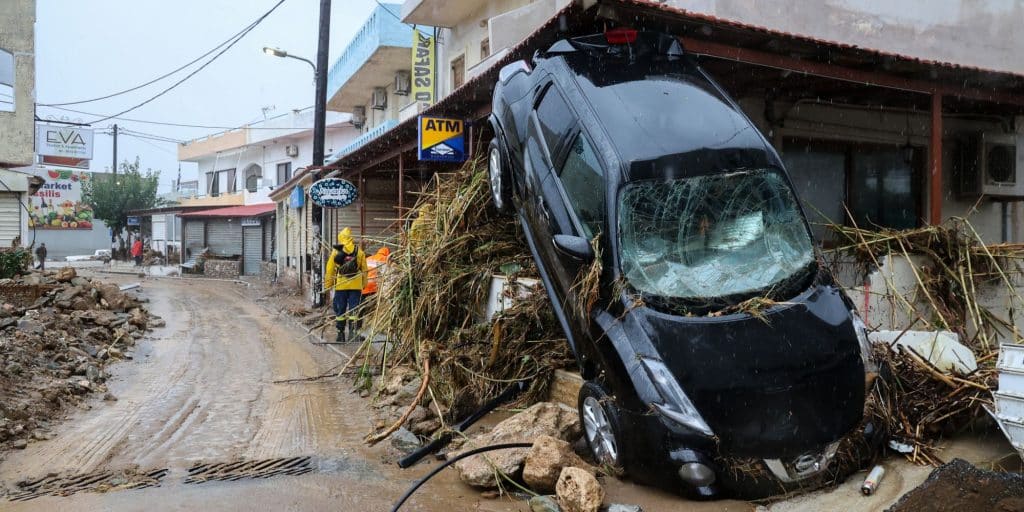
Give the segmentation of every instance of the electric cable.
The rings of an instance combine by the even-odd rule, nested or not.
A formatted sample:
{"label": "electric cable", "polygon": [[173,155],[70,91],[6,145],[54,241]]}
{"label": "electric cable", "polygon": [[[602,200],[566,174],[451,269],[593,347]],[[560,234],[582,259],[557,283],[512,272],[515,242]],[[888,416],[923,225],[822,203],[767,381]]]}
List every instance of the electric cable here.
{"label": "electric cable", "polygon": [[[36,232],[37,228],[33,222],[32,227],[32,243],[28,246],[30,250],[34,246],[36,239]],[[29,219],[31,218],[31,212],[30,210],[21,199],[17,199],[22,208],[24,209]],[[17,196],[18,193],[14,191],[0,178],[0,184],[9,192]],[[19,234],[20,237],[20,231]]]}
{"label": "electric cable", "polygon": [[464,458],[481,453],[503,449],[524,448],[532,447],[534,443],[503,443],[484,447],[471,450],[446,461],[416,482],[407,490],[395,504],[390,512],[397,512],[405,502],[414,492],[431,478],[442,471],[445,468]]}
{"label": "electric cable", "polygon": [[[136,122],[146,124],[180,127],[209,129],[232,130],[243,128],[254,130],[283,130],[287,129],[308,130],[314,129],[311,127],[290,127],[286,128],[264,127],[253,127],[245,124],[234,126],[201,125],[197,124],[178,123],[147,120],[114,116],[109,119],[118,119],[123,121]],[[46,108],[51,108],[79,114],[101,117],[107,115],[78,110],[52,106]],[[280,114],[279,116],[275,116],[267,119],[274,119],[288,114]],[[302,111],[311,107],[298,110]],[[38,103],[37,106],[45,106]]]}
{"label": "electric cable", "polygon": [[265,13],[246,29],[235,39],[199,67],[174,84],[146,100],[136,105],[112,115],[109,115],[100,119],[91,121],[91,123],[97,123],[109,120],[135,110],[161,97],[197,74],[215,61],[222,55],[236,44],[264,20],[286,0],[279,0],[270,10]]}
{"label": "electric cable", "polygon": [[263,18],[260,18],[250,24],[224,41],[193,60],[167,73],[142,84],[120,91],[91,99],[71,101],[68,102],[39,104],[37,105],[52,107],[80,104],[94,102],[125,94],[134,91],[152,84],[177,73],[201,60],[226,44],[239,37],[256,25]]}

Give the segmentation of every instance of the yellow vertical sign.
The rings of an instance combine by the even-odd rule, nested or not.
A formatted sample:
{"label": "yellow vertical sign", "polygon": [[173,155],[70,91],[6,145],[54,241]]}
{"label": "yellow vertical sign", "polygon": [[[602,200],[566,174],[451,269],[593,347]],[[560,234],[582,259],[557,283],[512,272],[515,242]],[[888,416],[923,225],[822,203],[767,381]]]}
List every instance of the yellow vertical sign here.
{"label": "yellow vertical sign", "polygon": [[417,30],[413,30],[412,62],[412,89],[413,99],[423,108],[434,104],[435,86],[435,61],[434,38]]}

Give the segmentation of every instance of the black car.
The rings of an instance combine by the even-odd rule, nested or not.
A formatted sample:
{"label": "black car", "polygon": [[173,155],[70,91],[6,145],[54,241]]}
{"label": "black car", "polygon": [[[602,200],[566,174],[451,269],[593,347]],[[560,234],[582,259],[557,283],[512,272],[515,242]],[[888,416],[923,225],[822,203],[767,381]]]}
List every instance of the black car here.
{"label": "black car", "polygon": [[[866,370],[871,364],[866,335],[850,301],[819,265],[811,233],[780,157],[732,99],[686,54],[677,39],[663,34],[616,29],[606,33],[563,39],[533,57],[504,67],[493,95],[489,168],[494,207],[503,212],[515,209],[548,294],[586,380],[578,401],[589,447],[600,462],[621,467],[636,480],[666,487],[697,498],[759,494],[735,467],[739,461],[754,462],[776,490],[819,480],[829,467],[840,440],[863,420]],[[596,262],[601,273],[596,296],[580,284]]]}

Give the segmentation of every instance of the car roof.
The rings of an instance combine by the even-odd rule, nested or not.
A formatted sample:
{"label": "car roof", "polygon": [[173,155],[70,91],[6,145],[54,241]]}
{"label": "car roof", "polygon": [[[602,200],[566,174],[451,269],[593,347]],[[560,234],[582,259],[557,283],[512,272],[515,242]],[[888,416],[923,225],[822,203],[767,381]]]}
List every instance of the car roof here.
{"label": "car roof", "polygon": [[720,150],[762,155],[754,160],[768,161],[766,143],[756,128],[689,58],[649,58],[625,62],[607,59],[584,52],[573,52],[561,55],[581,93],[607,133],[622,160],[631,165],[685,153],[712,153]]}

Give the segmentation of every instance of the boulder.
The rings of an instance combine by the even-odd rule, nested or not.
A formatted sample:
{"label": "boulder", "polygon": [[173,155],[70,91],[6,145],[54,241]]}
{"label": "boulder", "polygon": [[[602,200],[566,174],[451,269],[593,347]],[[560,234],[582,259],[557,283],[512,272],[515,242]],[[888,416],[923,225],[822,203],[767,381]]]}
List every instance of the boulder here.
{"label": "boulder", "polygon": [[57,281],[64,283],[70,282],[77,277],[77,273],[73,267],[63,267],[58,269],[55,277]]}
{"label": "boulder", "polygon": [[101,303],[105,302],[107,309],[117,312],[123,312],[129,308],[131,304],[131,300],[124,294],[120,290],[118,286],[110,284],[100,284],[97,288],[102,299]]}
{"label": "boulder", "polygon": [[555,500],[548,496],[534,496],[528,502],[531,512],[562,512]]}
{"label": "boulder", "polygon": [[574,452],[571,443],[545,435],[537,438],[526,456],[523,468],[523,480],[534,491],[545,493],[553,492],[563,469],[567,467],[575,467],[587,470],[590,474],[595,474],[595,470]]}
{"label": "boulder", "polygon": [[[544,435],[563,440],[573,440],[580,435],[580,422],[576,411],[564,406],[548,402],[540,402],[496,425],[491,431],[477,436],[470,440],[462,447],[464,451],[475,448],[497,444],[523,442],[530,442],[540,436]],[[464,482],[472,486],[484,488],[492,488],[498,485],[495,473],[496,469],[514,478],[519,475],[530,448],[520,448],[494,451],[472,456],[457,462],[455,466]]]}
{"label": "boulder", "polygon": [[568,467],[563,469],[556,485],[556,493],[559,505],[566,512],[599,512],[604,498],[604,490],[592,474],[581,468]]}
{"label": "boulder", "polygon": [[398,450],[404,453],[410,453],[420,447],[421,443],[418,437],[408,430],[403,427],[397,430],[389,436],[391,445]]}

